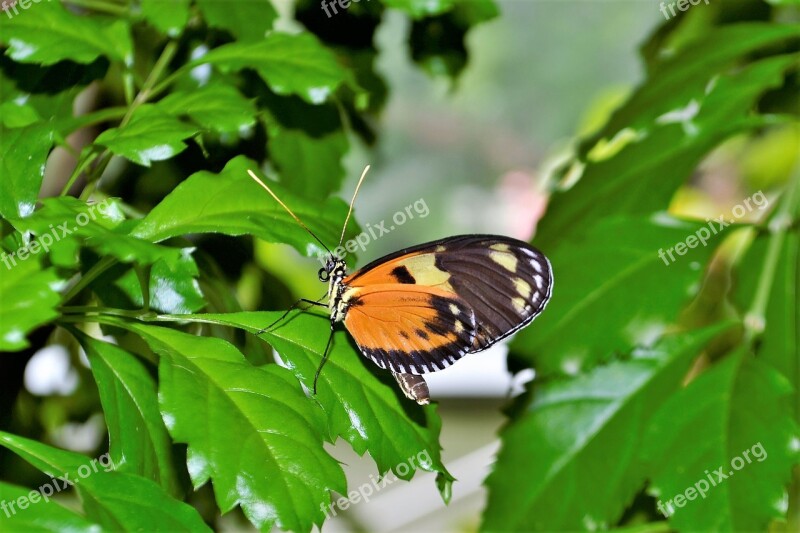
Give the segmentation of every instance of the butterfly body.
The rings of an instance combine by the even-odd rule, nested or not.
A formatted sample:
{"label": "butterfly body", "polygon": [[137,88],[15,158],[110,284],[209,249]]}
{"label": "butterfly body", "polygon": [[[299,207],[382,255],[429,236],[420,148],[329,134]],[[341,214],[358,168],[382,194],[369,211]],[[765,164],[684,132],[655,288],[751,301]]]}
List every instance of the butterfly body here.
{"label": "butterfly body", "polygon": [[530,323],[544,308],[552,292],[552,270],[545,256],[527,243],[506,237],[490,235],[462,235],[448,238],[404,249],[379,259],[347,276],[345,262],[331,256],[320,271],[320,280],[329,282],[328,305],[332,325],[342,321],[363,354],[381,368],[391,370],[406,395],[420,403],[428,403],[427,387],[420,375],[444,369],[465,355],[481,351]]}

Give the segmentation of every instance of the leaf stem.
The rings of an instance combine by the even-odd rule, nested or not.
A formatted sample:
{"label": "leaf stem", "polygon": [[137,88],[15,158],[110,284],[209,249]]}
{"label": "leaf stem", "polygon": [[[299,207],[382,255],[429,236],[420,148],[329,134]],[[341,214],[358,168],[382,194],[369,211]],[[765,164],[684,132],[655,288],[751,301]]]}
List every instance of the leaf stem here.
{"label": "leaf stem", "polygon": [[[765,315],[778,264],[787,234],[800,210],[800,164],[794,174],[788,185],[778,208],[769,222],[768,227],[771,234],[767,247],[762,270],[751,306],[745,315],[744,321],[746,341],[752,344],[762,333],[766,325]],[[800,384],[800,376],[798,376],[798,384]]]}
{"label": "leaf stem", "polygon": [[[118,127],[123,127],[130,122],[136,109],[148,101],[153,94],[153,88],[160,78],[177,51],[179,45],[174,41],[169,41],[160,55],[140,90],[129,107],[127,112],[122,119]],[[88,182],[84,190],[81,195],[81,199],[85,200],[89,198],[110,161],[112,157],[111,151],[107,149],[100,155],[101,161],[93,170],[91,176],[87,176]]]}
{"label": "leaf stem", "polygon": [[101,1],[102,0],[64,0],[65,3],[99,12],[120,16],[125,16],[129,15],[129,11],[127,7],[113,3]]}
{"label": "leaf stem", "polygon": [[68,303],[93,281],[109,268],[116,263],[116,259],[111,256],[104,257],[89,269],[73,287],[66,293],[62,299],[62,304]]}

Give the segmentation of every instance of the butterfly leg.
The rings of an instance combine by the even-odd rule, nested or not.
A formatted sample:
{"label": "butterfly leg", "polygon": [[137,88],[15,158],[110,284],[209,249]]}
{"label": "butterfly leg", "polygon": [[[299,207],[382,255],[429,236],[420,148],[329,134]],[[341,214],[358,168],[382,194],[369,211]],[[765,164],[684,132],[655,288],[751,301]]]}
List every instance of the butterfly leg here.
{"label": "butterfly leg", "polygon": [[422,376],[413,374],[403,373],[392,373],[404,394],[408,398],[415,401],[420,405],[425,405],[430,403],[430,394],[427,384]]}
{"label": "butterfly leg", "polygon": [[[318,300],[316,301],[308,299],[302,298],[296,302],[279,318],[269,325],[263,328],[256,333],[257,336],[269,330],[278,323],[282,321],[291,311],[295,309],[302,304],[305,303],[315,306],[324,307],[328,306]],[[319,299],[325,298],[325,295]]]}
{"label": "butterfly leg", "polygon": [[329,355],[329,349],[331,345],[334,333],[334,323],[332,320],[331,325],[331,331],[324,353],[317,370],[315,374],[313,385],[313,392],[315,396],[317,392],[317,381],[323,367],[326,362]]}

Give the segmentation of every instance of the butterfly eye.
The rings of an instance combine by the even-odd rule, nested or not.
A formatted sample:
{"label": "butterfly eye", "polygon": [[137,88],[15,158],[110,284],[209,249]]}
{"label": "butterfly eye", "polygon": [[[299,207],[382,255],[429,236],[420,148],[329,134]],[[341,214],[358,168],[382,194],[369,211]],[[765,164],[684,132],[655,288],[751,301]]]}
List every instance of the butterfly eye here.
{"label": "butterfly eye", "polygon": [[329,277],[329,273],[325,268],[321,268],[318,272],[318,277],[320,281],[324,282],[328,281]]}

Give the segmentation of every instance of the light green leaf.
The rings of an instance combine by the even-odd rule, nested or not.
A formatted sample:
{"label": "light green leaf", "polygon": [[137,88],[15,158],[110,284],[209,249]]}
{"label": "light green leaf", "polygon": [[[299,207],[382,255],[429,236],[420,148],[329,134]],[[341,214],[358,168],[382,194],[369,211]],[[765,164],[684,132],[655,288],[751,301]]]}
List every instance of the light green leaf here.
{"label": "light green leaf", "polygon": [[[0,431],[0,444],[16,454],[42,472],[60,480],[50,482],[62,487],[68,481],[72,483],[80,496],[87,516],[109,530],[186,532],[210,531],[194,508],[169,496],[161,487],[151,480],[130,474],[113,471],[114,466],[105,455],[95,459],[76,453],[58,449],[44,444]],[[42,501],[35,505],[42,506],[48,505]]]}
{"label": "light green leaf", "polygon": [[400,10],[405,12],[414,18],[421,18],[439,15],[448,11],[453,8],[456,0],[383,0],[383,3],[388,7]]}
{"label": "light green leaf", "polygon": [[0,351],[18,351],[30,345],[25,336],[39,326],[47,323],[59,315],[55,309],[60,299],[59,290],[63,283],[56,274],[54,269],[42,270],[39,260],[17,251],[14,255],[2,253],[3,264],[0,268]]}
{"label": "light green leaf", "polygon": [[73,330],[87,354],[99,392],[109,436],[109,452],[117,471],[135,474],[156,481],[171,495],[179,495],[179,484],[173,462],[170,438],[162,420],[159,409],[156,383],[145,367],[135,356],[116,346],[90,337]]}
{"label": "light green leaf", "polygon": [[337,61],[333,53],[319,42],[312,34],[306,33],[299,34],[271,33],[265,39],[252,43],[232,43],[213,49],[195,62],[199,64],[210,63],[224,72],[238,71],[247,68],[254,69],[274,92],[281,95],[297,94],[310,103],[317,104],[325,102],[338,87],[350,79],[350,74]]}
{"label": "light green leaf", "polygon": [[215,84],[190,92],[179,92],[171,93],[156,105],[165,112],[175,116],[187,115],[200,126],[209,130],[221,132],[237,132],[241,129],[255,125],[257,111],[253,103],[242,96],[235,88],[225,84]]}
{"label": "light green leaf", "polygon": [[[533,402],[502,433],[503,445],[492,473],[486,481],[490,494],[482,528],[486,531],[568,531],[604,529],[614,524],[644,483],[647,474],[638,458],[642,430],[668,395],[678,388],[692,361],[709,341],[728,326],[716,326],[663,339],[651,349],[636,350],[628,360],[614,362],[573,379],[553,381],[538,386],[534,380]],[[602,490],[582,490],[586,487],[603,487]]]}
{"label": "light green leaf", "polygon": [[798,433],[788,405],[791,386],[777,371],[754,357],[747,349],[741,348],[690,383],[688,387],[665,403],[657,414],[642,453],[650,460],[652,479],[650,490],[670,517],[670,525],[679,530],[726,531],[748,531],[765,530],[770,519],[784,517],[788,503],[787,486],[791,478],[792,465],[798,461]]}
{"label": "light green leaf", "polygon": [[324,451],[323,444],[326,426],[322,411],[304,395],[297,381],[289,371],[276,365],[254,368],[233,345],[219,339],[199,337],[161,327],[126,324],[126,328],[140,335],[161,357],[159,376],[162,415],[174,440],[188,444],[187,462],[195,489],[212,480],[217,502],[223,514],[239,504],[250,521],[259,529],[268,530],[274,526],[287,530],[307,531],[324,520],[323,506],[328,504],[331,489],[343,494],[346,489],[345,477],[338,463]]}
{"label": "light green leaf", "polygon": [[142,16],[152,24],[156,28],[170,37],[174,38],[180,35],[185,27],[189,16],[189,0],[141,0],[141,10]]}
{"label": "light green leaf", "polygon": [[[537,229],[537,242],[545,249],[550,249],[593,226],[607,216],[617,214],[647,214],[667,208],[674,193],[692,174],[705,156],[720,143],[732,135],[764,125],[764,119],[754,118],[751,111],[758,97],[770,88],[780,86],[787,71],[797,65],[797,55],[772,57],[722,73],[708,72],[703,77],[702,88],[695,87],[695,91],[644,126],[622,130],[611,137],[604,137],[591,147],[586,159],[574,163],[572,179],[582,176],[579,181],[563,194],[554,195],[548,207],[548,216],[544,218]],[[655,86],[665,82],[651,81]],[[693,54],[697,59],[705,54]]]}
{"label": "light green leaf", "polygon": [[123,20],[110,21],[106,19],[77,15],[66,10],[59,1],[40,1],[27,10],[21,10],[12,17],[6,16],[0,17],[0,43],[8,46],[7,55],[17,62],[51,65],[63,60],[69,60],[80,63],[90,63],[102,55],[110,60],[127,64],[132,61],[132,46],[129,24]]}
{"label": "light green leaf", "polygon": [[[133,232],[137,237],[158,241],[174,236],[192,233],[221,233],[229,235],[252,234],[267,241],[288,243],[304,254],[315,255],[323,251],[320,245],[301,228],[275,200],[248,176],[247,169],[258,173],[258,164],[240,155],[230,161],[219,174],[202,171],[191,175],[147,215]],[[272,189],[307,226],[331,249],[338,241],[348,207],[340,199],[330,199],[324,202],[313,202],[290,193],[279,184],[269,182]]]}
{"label": "light green leaf", "polygon": [[96,138],[95,143],[107,147],[115,154],[126,158],[135,163],[149,167],[152,161],[166,160],[183,151],[186,147],[184,140],[197,134],[199,130],[161,111],[154,105],[144,105],[137,109],[130,122],[125,125],[107,130],[102,133]]}
{"label": "light green leaf", "polygon": [[[0,499],[5,505],[4,512],[0,517],[0,521],[3,525],[5,531],[17,531],[31,533],[60,533],[64,531],[79,533],[97,533],[101,530],[99,525],[88,520],[79,514],[55,503],[46,503],[38,489],[33,490],[13,485],[0,481]],[[20,502],[24,505],[25,509],[20,508]]]}
{"label": "light green leaf", "polygon": [[[346,332],[336,333],[330,356],[319,377],[316,397],[327,413],[331,433],[347,440],[358,454],[369,452],[382,474],[404,463],[410,467],[406,476],[396,473],[401,478],[411,478],[417,468],[439,473],[450,482],[453,478],[442,464],[440,454],[439,433],[441,422],[433,404],[423,408],[405,398],[390,375],[384,371],[379,371],[385,379],[381,380],[366,366],[374,364],[359,354]],[[329,319],[310,313],[295,313],[286,318],[284,323],[260,336],[275,347],[284,363],[309,390],[313,390],[313,380],[330,332]],[[255,333],[281,316],[282,312],[250,312],[242,313],[192,315],[191,319],[233,326]],[[419,464],[409,465],[409,459],[421,454],[429,458]]]}
{"label": "light green leaf", "polygon": [[27,217],[34,211],[44,175],[45,164],[54,140],[54,131],[49,124],[40,123],[24,127],[10,129],[0,128],[0,177],[0,216],[7,218]]}
{"label": "light green leaf", "polygon": [[111,255],[123,262],[136,262],[140,264],[151,264],[161,259],[174,266],[180,259],[182,253],[179,249],[158,245],[126,234],[125,227],[120,225],[124,218],[118,206],[112,199],[99,203],[88,204],[71,197],[57,197],[43,200],[43,207],[27,218],[8,220],[20,232],[29,231],[36,235],[34,242],[50,243],[49,248],[56,249],[63,245],[73,247],[75,239],[82,245],[96,250],[102,255]]}
{"label": "light green leaf", "polygon": [[345,172],[342,161],[349,149],[347,137],[343,130],[339,129],[319,137],[311,136],[301,130],[289,129],[276,125],[270,128],[269,150],[273,161],[281,175],[281,180],[290,190],[307,198],[316,198],[323,199],[340,188]]}
{"label": "light green leaf", "polygon": [[198,6],[208,24],[213,27],[228,30],[240,41],[261,41],[272,27],[274,21],[279,15],[270,0],[251,0],[239,2],[232,2],[228,0],[197,0]]}

